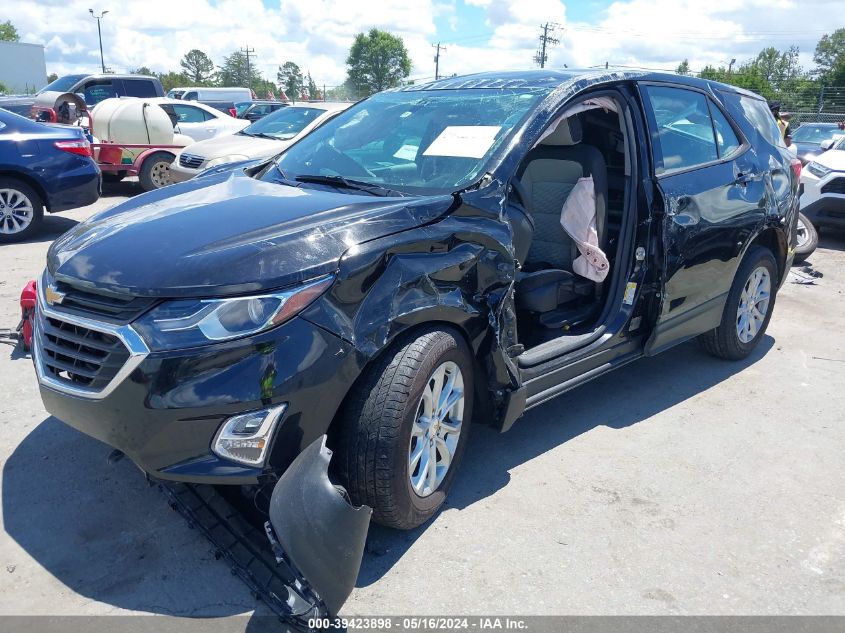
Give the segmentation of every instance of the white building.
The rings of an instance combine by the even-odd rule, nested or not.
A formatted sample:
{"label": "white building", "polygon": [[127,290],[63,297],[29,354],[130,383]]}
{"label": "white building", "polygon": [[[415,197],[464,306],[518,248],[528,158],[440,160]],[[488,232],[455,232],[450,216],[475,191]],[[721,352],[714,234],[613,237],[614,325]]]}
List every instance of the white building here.
{"label": "white building", "polygon": [[44,45],[38,44],[0,41],[0,84],[4,85],[10,94],[26,94],[33,93],[46,85],[47,76],[44,49]]}

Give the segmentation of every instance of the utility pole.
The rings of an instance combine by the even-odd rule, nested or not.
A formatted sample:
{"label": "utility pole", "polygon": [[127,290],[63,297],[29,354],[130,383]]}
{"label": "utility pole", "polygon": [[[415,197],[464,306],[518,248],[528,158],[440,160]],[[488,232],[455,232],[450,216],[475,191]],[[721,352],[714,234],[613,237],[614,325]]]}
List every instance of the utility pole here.
{"label": "utility pole", "polygon": [[247,72],[248,88],[252,89],[251,77],[250,55],[254,55],[255,51],[251,48],[248,45],[245,49],[241,49],[241,52],[245,54],[246,58]]}
{"label": "utility pole", "polygon": [[546,22],[542,27],[543,31],[539,38],[541,43],[540,49],[534,57],[535,63],[538,63],[541,68],[545,68],[545,64],[548,59],[546,52],[547,44],[548,46],[559,44],[559,40],[549,35],[552,33],[558,28],[559,24]]}
{"label": "utility pole", "polygon": [[435,46],[434,44],[431,46],[436,48],[436,53],[434,57],[435,65],[435,80],[439,80],[439,64],[440,54],[441,50],[446,51],[447,50],[445,46],[441,46],[439,41]]}
{"label": "utility pole", "polygon": [[99,44],[101,59],[101,67],[104,74],[106,73],[106,69],[104,63],[103,49],[102,40],[100,20],[110,11],[106,10],[102,11],[99,16],[95,15],[93,9],[89,9],[89,12],[93,18],[97,21]]}

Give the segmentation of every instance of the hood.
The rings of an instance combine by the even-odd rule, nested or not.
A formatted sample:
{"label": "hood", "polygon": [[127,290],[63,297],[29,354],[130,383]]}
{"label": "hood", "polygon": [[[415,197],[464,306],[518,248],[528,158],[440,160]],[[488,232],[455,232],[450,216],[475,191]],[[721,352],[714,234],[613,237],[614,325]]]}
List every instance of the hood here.
{"label": "hood", "polygon": [[194,143],[184,149],[184,153],[202,157],[208,160],[230,155],[242,155],[249,159],[267,158],[275,155],[286,149],[291,141],[278,141],[236,133],[204,140]]}
{"label": "hood", "polygon": [[146,193],[87,220],[56,240],[48,251],[47,266],[54,278],[96,290],[150,297],[204,297],[233,295],[279,288],[335,271],[342,253],[364,242],[429,223],[449,210],[455,200],[451,195],[407,198],[387,198],[312,188],[286,186],[254,179],[237,169]]}
{"label": "hood", "polygon": [[833,170],[840,171],[845,171],[845,150],[832,149],[824,152],[816,156],[813,161]]}

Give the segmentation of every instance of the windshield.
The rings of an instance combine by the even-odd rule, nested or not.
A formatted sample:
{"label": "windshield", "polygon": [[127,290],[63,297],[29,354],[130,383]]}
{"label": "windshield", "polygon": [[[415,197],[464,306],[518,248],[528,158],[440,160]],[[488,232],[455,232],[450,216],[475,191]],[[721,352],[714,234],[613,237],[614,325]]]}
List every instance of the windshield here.
{"label": "windshield", "polygon": [[39,94],[45,92],[51,91],[60,92],[69,92],[78,82],[87,76],[82,74],[78,74],[76,75],[67,75],[59,78],[50,83],[39,91]]}
{"label": "windshield", "polygon": [[348,109],[293,146],[279,158],[278,166],[289,179],[304,175],[339,176],[403,192],[428,194],[451,193],[477,180],[494,152],[547,93],[548,89],[521,88],[517,89],[475,89],[404,91],[380,93]]}
{"label": "windshield", "polygon": [[836,126],[822,126],[810,123],[805,123],[794,132],[792,134],[792,140],[797,142],[812,143],[820,143],[826,140],[831,139],[839,132]]}
{"label": "windshield", "polygon": [[294,137],[316,118],[327,111],[323,109],[303,107],[285,107],[260,119],[244,129],[243,133],[250,135],[265,135],[281,140],[288,140]]}
{"label": "windshield", "polygon": [[181,99],[184,94],[187,91],[183,89],[172,89],[167,94],[167,98],[174,99]]}
{"label": "windshield", "polygon": [[243,102],[235,102],[234,106],[236,110],[236,115],[239,117],[252,105],[253,101],[247,101]]}

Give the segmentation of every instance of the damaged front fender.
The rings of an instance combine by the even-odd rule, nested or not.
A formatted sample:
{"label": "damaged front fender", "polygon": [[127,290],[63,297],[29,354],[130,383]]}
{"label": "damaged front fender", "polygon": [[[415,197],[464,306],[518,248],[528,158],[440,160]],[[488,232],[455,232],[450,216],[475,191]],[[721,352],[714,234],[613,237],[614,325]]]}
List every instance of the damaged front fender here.
{"label": "damaged front fender", "polygon": [[343,487],[330,482],[328,470],[332,453],[326,446],[326,436],[323,435],[304,449],[280,478],[272,493],[269,511],[269,522],[265,526],[278,561],[287,561],[297,573],[303,593],[313,595],[318,613],[336,615],[354,588],[362,560],[372,509],[367,506],[353,507]]}

